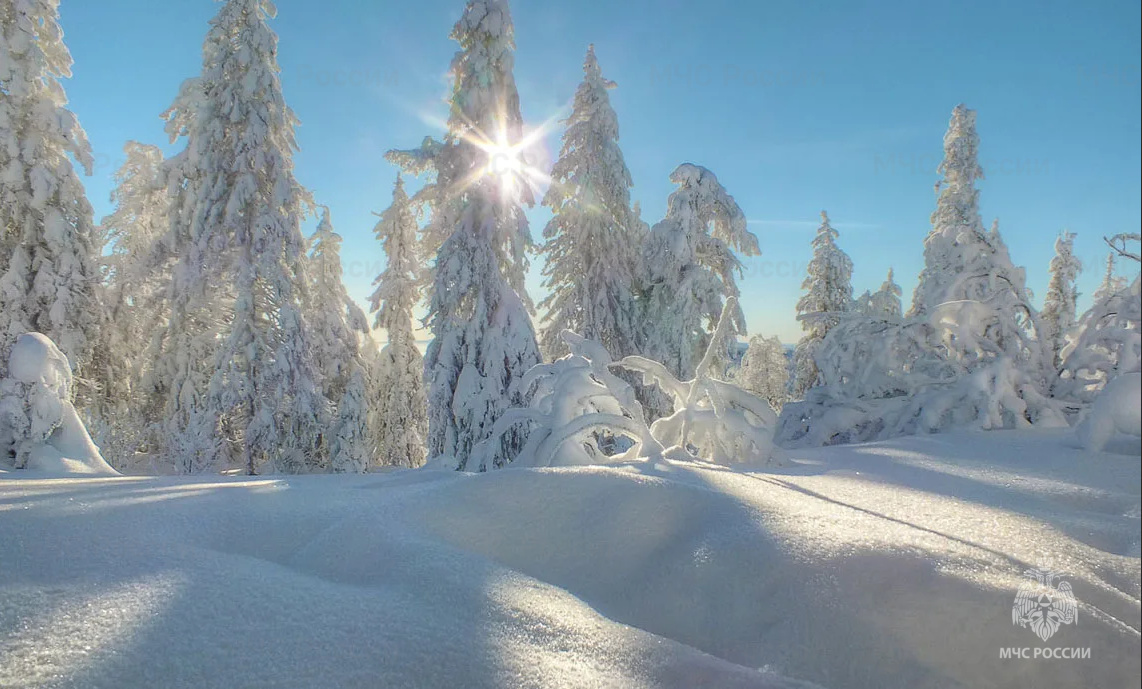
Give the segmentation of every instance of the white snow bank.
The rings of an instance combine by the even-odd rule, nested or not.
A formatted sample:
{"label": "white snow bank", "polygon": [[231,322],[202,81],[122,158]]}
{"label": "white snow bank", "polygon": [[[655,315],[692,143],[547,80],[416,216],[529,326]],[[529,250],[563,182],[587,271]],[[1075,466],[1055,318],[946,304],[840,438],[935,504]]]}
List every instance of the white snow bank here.
{"label": "white snow bank", "polygon": [[1142,436],[1142,373],[1126,373],[1112,379],[1097,396],[1087,416],[1077,430],[1082,443],[1090,451],[1101,452],[1116,434],[1124,434],[1136,437]]}
{"label": "white snow bank", "polygon": [[68,359],[47,336],[39,333],[27,333],[18,337],[9,358],[8,377],[0,382],[0,464],[47,474],[117,474],[103,459],[70,401],[72,376]]}
{"label": "white snow bank", "polygon": [[[1137,686],[1139,674],[1139,461],[1064,446],[1068,431],[960,433],[800,452],[781,472],[744,473],[700,462],[633,462],[621,466],[519,470],[478,475],[407,470],[379,476],[311,476],[282,479],[121,478],[40,480],[0,478],[0,686],[329,687],[792,687],[791,676],[833,689]],[[1062,626],[1048,643],[1012,622],[1012,606],[1027,569],[1049,562],[1071,584],[1078,603],[1078,624]],[[1091,648],[1087,660],[1000,659],[1001,648]]]}

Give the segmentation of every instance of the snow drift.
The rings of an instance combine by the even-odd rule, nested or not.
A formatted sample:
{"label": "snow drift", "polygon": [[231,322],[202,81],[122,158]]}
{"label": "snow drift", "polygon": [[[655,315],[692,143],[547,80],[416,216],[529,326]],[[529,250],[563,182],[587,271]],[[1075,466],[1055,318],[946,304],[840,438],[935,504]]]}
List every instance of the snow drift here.
{"label": "snow drift", "polygon": [[10,354],[7,378],[0,382],[0,455],[0,464],[6,463],[15,468],[57,474],[112,474],[116,473],[103,459],[71,403],[72,375],[68,359],[48,337],[39,333],[27,333],[18,337]]}
{"label": "snow drift", "polygon": [[[701,462],[641,461],[613,466],[529,469],[473,474],[445,471],[398,471],[382,476],[308,476],[273,479],[142,478],[0,481],[0,686],[329,687],[823,687],[839,689],[1135,687],[1140,673],[1138,447],[1113,442],[1103,454],[1068,447],[1067,430],[947,434],[796,452],[780,472],[748,473]],[[1012,608],[1027,569],[1049,564],[1073,586],[1079,622],[1062,626],[1046,645],[1031,630],[1012,625]],[[1001,650],[1011,648],[1091,648],[1091,658],[1062,661],[1002,659]]]}
{"label": "snow drift", "polygon": [[1142,373],[1128,373],[1116,377],[1108,383],[1096,398],[1087,416],[1078,429],[1078,433],[1085,447],[1096,452],[1102,451],[1115,435],[1120,433],[1137,437],[1142,436]]}

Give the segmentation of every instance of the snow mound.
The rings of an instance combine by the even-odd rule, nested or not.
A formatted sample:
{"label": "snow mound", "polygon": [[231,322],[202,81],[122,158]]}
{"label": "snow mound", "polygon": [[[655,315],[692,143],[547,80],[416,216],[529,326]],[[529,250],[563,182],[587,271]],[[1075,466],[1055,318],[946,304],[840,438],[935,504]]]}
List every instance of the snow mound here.
{"label": "snow mound", "polygon": [[[1064,446],[1070,431],[959,433],[798,452],[781,471],[743,472],[698,461],[637,461],[611,466],[543,468],[473,474],[450,471],[398,471],[380,476],[303,476],[284,479],[123,478],[0,481],[0,686],[329,687],[809,687],[897,689],[1136,686],[1140,672],[1139,461]],[[1078,622],[1061,626],[1048,643],[1012,622],[1013,605],[1030,569],[1048,565],[1073,587]],[[1089,660],[1003,659],[1003,648],[1091,648]]]}
{"label": "snow mound", "polygon": [[1116,377],[1108,383],[1096,398],[1086,418],[1078,429],[1078,433],[1086,449],[1100,453],[1118,432],[1136,437],[1142,436],[1142,373],[1127,373]]}
{"label": "snow mound", "polygon": [[0,465],[9,463],[12,467],[50,474],[113,474],[117,473],[103,459],[70,401],[72,376],[68,359],[48,337],[39,333],[27,333],[18,337],[9,358],[8,377],[0,382],[0,459]]}

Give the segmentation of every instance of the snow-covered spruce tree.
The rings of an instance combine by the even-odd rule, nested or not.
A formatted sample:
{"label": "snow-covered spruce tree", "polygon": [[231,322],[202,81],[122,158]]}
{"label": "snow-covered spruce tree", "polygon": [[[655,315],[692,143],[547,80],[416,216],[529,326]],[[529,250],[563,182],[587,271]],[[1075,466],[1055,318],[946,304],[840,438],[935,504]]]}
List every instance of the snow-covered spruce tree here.
{"label": "snow-covered spruce tree", "polygon": [[775,411],[780,411],[788,398],[789,378],[789,363],[784,346],[777,337],[766,338],[761,335],[755,335],[750,339],[748,348],[734,377],[733,382],[748,391],[768,401]]}
{"label": "snow-covered spruce tree", "polygon": [[835,244],[839,233],[831,226],[826,211],[821,212],[822,223],[812,243],[814,253],[807,270],[807,275],[802,284],[805,293],[797,303],[798,318],[805,333],[798,343],[793,356],[792,396],[796,399],[802,398],[806,390],[818,383],[818,373],[814,358],[822,340],[838,321],[839,315],[848,312],[853,306],[851,278],[853,267],[851,258]]}
{"label": "snow-covered spruce tree", "polygon": [[1044,307],[1040,315],[1040,321],[1043,327],[1042,344],[1053,365],[1058,369],[1062,363],[1061,354],[1076,323],[1076,305],[1078,294],[1076,283],[1077,278],[1082,269],[1082,264],[1073,252],[1074,234],[1069,231],[1060,234],[1055,243],[1055,255],[1049,264],[1050,276]]}
{"label": "snow-covered spruce tree", "polygon": [[[69,154],[90,174],[93,161],[87,137],[75,116],[66,107],[67,99],[60,80],[70,76],[72,62],[58,22],[58,0],[7,0],[0,4],[0,379],[15,338],[26,332],[41,332],[56,343],[80,375],[84,375],[104,317],[97,290],[99,279],[98,254],[94,245],[92,211]],[[78,391],[81,402],[90,397],[85,390]]]}
{"label": "snow-covered spruce tree", "polygon": [[[1038,331],[1037,314],[1030,304],[1030,294],[1025,285],[1025,272],[1012,263],[996,222],[989,231],[984,229],[979,210],[979,195],[975,182],[984,176],[978,162],[979,139],[975,129],[976,112],[960,104],[954,110],[944,142],[945,157],[938,169],[944,179],[936,186],[940,191],[932,218],[933,227],[925,241],[925,261],[909,315],[928,318],[942,303],[972,300],[985,304],[998,316],[994,322],[975,322],[987,328],[987,333],[979,333],[994,345],[984,350],[1018,357],[1028,374],[1045,380],[1052,376],[1050,361],[1031,332]],[[962,347],[954,340],[937,346],[950,348],[947,354],[952,358],[970,357],[979,350],[967,344]]]}
{"label": "snow-covered spruce tree", "polygon": [[172,238],[179,261],[173,272],[170,327],[158,343],[159,362],[153,384],[165,395],[170,453],[188,471],[236,464],[252,475],[268,465],[274,470],[299,471],[314,467],[319,426],[327,408],[311,358],[312,339],[306,328],[306,244],[298,223],[313,201],[293,175],[294,129],[298,121],[283,100],[276,56],[277,38],[267,23],[276,11],[268,0],[227,0],[212,23],[204,45],[202,76],[186,82],[168,116],[168,133],[187,138],[187,149],[171,161],[168,177],[172,191]]}
{"label": "snow-covered spruce tree", "polygon": [[901,287],[894,280],[894,271],[890,268],[884,281],[878,291],[872,294],[869,302],[868,313],[876,317],[898,319],[902,317]]}
{"label": "snow-covered spruce tree", "polygon": [[1116,253],[1112,251],[1108,253],[1103,280],[1092,296],[1096,302],[1115,293],[1120,291],[1126,287],[1127,283],[1126,279],[1115,274],[1115,265]]}
{"label": "snow-covered spruce tree", "polygon": [[1063,424],[1062,405],[1048,396],[1049,384],[1056,374],[1040,343],[1043,330],[1025,285],[1023,271],[1012,264],[996,223],[989,232],[982,227],[974,181],[983,175],[977,163],[978,138],[974,130],[974,112],[958,106],[945,141],[946,158],[939,168],[945,178],[925,250],[925,267],[909,315],[903,320],[860,313],[849,314],[825,338],[814,358],[822,377],[822,385],[809,391],[804,402],[784,406],[779,438],[788,445],[854,442],[919,432],[937,432],[959,427],[990,429]]}
{"label": "snow-covered spruce tree", "polygon": [[566,329],[601,344],[616,358],[635,353],[638,347],[636,328],[638,321],[633,291],[639,244],[630,199],[631,177],[618,144],[618,121],[607,92],[616,85],[603,77],[593,49],[590,45],[584,63],[585,78],[575,94],[571,115],[567,118],[561,154],[551,173],[552,183],[542,203],[552,209],[553,217],[544,229],[545,285],[550,291],[540,306],[546,310],[540,344],[546,357],[554,360],[568,351],[560,333]]}
{"label": "snow-covered spruce tree", "polygon": [[453,85],[447,135],[442,143],[428,140],[414,153],[393,152],[389,157],[414,172],[434,171],[436,180],[420,198],[431,206],[431,218],[425,230],[426,249],[436,251],[427,316],[433,338],[424,361],[429,409],[428,455],[453,457],[460,470],[482,471],[508,463],[523,445],[524,436],[518,428],[504,435],[491,462],[472,466],[468,461],[473,445],[488,436],[496,419],[512,404],[511,384],[540,359],[524,282],[530,236],[522,205],[534,203],[525,175],[527,165],[519,100],[513,74],[514,29],[506,0],[469,0],[451,35],[461,46],[451,65]]}
{"label": "snow-covered spruce tree", "polygon": [[1116,246],[1115,241],[1107,240],[1114,250],[1107,264],[1107,271],[1103,284],[1095,294],[1095,302],[1078,322],[1073,338],[1062,352],[1063,368],[1055,390],[1055,395],[1083,404],[1091,402],[1108,382],[1117,376],[1142,370],[1142,276],[1137,276],[1128,286],[1123,284],[1124,280],[1113,275],[1113,260],[1116,255],[1138,262],[1137,253],[1126,250],[1126,241],[1138,241],[1137,235],[1121,235],[1113,239],[1121,242],[1122,246]]}
{"label": "snow-covered spruce tree", "polygon": [[936,209],[931,217],[932,229],[925,240],[925,265],[921,272],[909,315],[924,316],[944,302],[967,300],[993,302],[998,294],[1003,294],[1005,299],[1025,302],[1028,298],[1023,270],[1012,265],[996,221],[990,230],[984,229],[979,209],[979,192],[975,184],[985,176],[978,162],[979,138],[975,128],[976,112],[960,104],[954,109],[944,141],[945,156],[938,169],[943,178],[936,186],[939,193]]}
{"label": "snow-covered spruce tree", "polygon": [[374,415],[377,438],[376,462],[383,465],[417,467],[425,461],[427,426],[427,402],[423,385],[423,358],[416,344],[412,326],[413,310],[420,296],[420,264],[417,241],[418,225],[399,174],[393,192],[391,205],[381,216],[374,231],[386,254],[386,268],[374,281],[376,288],[370,298],[371,311],[375,314],[374,327],[386,330],[387,343],[381,352],[377,375]]}
{"label": "snow-covered spruce tree", "polygon": [[[707,349],[711,335],[718,322],[725,298],[739,296],[735,273],[740,277],[742,264],[735,251],[751,257],[760,253],[756,237],[748,231],[744,213],[710,170],[687,162],[677,167],[669,179],[679,186],[669,197],[666,217],[652,228],[644,246],[644,307],[642,316],[647,337],[643,351],[647,357],[660,362],[678,379],[688,379],[694,376],[694,367]],[[746,333],[744,316],[739,307],[730,314],[731,331],[742,336]]]}
{"label": "snow-covered spruce tree", "polygon": [[150,434],[158,419],[153,397],[146,393],[141,381],[149,372],[151,364],[141,343],[146,343],[155,331],[164,325],[168,316],[167,290],[170,269],[173,262],[166,240],[169,229],[169,200],[163,168],[163,154],[154,146],[131,141],[124,146],[126,160],[115,176],[117,186],[110,196],[115,210],[103,219],[98,229],[99,244],[103,246],[103,300],[108,312],[108,327],[103,329],[94,349],[91,376],[97,381],[99,392],[95,403],[87,411],[99,444],[114,462],[129,458],[141,446],[154,444]]}
{"label": "snow-covered spruce tree", "polygon": [[925,266],[921,271],[909,315],[923,315],[942,302],[971,297],[959,294],[965,290],[960,278],[965,268],[965,254],[991,250],[979,210],[979,193],[975,185],[984,175],[978,161],[979,138],[975,128],[976,112],[961,104],[954,109],[944,141],[945,156],[937,170],[944,178],[935,186],[939,193],[936,209],[931,217],[932,229],[925,241]]}
{"label": "snow-covered spruce tree", "polygon": [[330,420],[321,424],[326,430],[321,436],[318,465],[328,467],[337,472],[364,471],[374,448],[369,443],[367,393],[361,386],[367,383],[368,359],[362,347],[372,346],[368,320],[361,308],[350,298],[344,287],[340,250],[342,239],[334,230],[328,208],[323,208],[320,223],[310,240],[311,250],[308,272],[312,282],[309,297],[309,323],[312,334],[312,353],[324,396],[334,413]]}

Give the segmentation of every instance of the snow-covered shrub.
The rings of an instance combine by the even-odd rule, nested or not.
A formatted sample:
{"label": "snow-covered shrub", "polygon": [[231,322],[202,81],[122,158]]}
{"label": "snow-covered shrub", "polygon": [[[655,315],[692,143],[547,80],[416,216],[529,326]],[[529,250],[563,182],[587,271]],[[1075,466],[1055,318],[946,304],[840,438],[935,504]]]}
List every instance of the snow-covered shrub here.
{"label": "snow-covered shrub", "polygon": [[73,381],[68,358],[47,336],[39,333],[28,333],[19,336],[12,348],[8,363],[8,377],[0,381],[0,463],[20,469],[76,473],[116,473],[102,458],[70,401]]}
{"label": "snow-covered shrub", "polygon": [[[518,383],[525,392],[534,389],[531,407],[509,409],[497,421],[490,436],[476,446],[469,461],[481,466],[492,460],[501,436],[518,424],[530,424],[532,428],[526,444],[514,462],[515,466],[559,466],[597,464],[643,457],[659,458],[664,450],[645,423],[643,410],[630,384],[612,372],[613,363],[604,346],[569,331],[563,331],[562,339],[570,354],[552,363],[533,366]],[[625,453],[609,457],[598,448],[598,439],[603,433],[631,438],[633,444]]]}
{"label": "snow-covered shrub", "polygon": [[[562,337],[571,354],[555,362],[534,366],[520,382],[524,394],[534,389],[531,407],[510,409],[497,422],[490,436],[475,448],[471,459],[481,464],[491,458],[501,436],[519,424],[531,424],[528,440],[513,466],[544,466],[597,464],[643,458],[699,458],[719,464],[767,464],[774,460],[773,432],[777,417],[766,401],[733,384],[713,379],[709,374],[724,339],[730,335],[738,305],[734,297],[727,299],[719,324],[699,366],[697,378],[679,382],[662,363],[633,355],[614,363],[603,346],[566,330]],[[646,385],[656,385],[674,400],[675,412],[647,426],[633,386],[613,372],[618,367],[641,374]],[[604,434],[630,438],[632,446],[620,455],[608,456],[598,448],[598,438]]]}
{"label": "snow-covered shrub", "polygon": [[1037,373],[1038,350],[1033,339],[1005,338],[1003,348],[997,344],[996,328],[1002,320],[1014,317],[975,300],[940,304],[927,315],[897,320],[871,318],[854,313],[837,325],[824,340],[816,358],[824,384],[808,392],[804,401],[784,406],[777,438],[789,446],[814,446],[868,441],[910,434],[942,432],[957,428],[996,429],[1036,425],[1057,426],[1065,424],[1061,405],[1046,394],[1044,381]]}
{"label": "snow-covered shrub", "polygon": [[642,374],[645,385],[654,384],[673,400],[674,412],[655,421],[650,428],[650,433],[659,444],[667,448],[666,455],[675,457],[692,455],[718,464],[770,464],[776,459],[773,438],[777,417],[769,403],[736,385],[715,379],[711,375],[718,353],[724,350],[724,342],[731,336],[739,306],[735,297],[728,297],[703,358],[697,365],[695,378],[679,382],[662,363],[635,356],[624,358],[618,365]]}
{"label": "snow-covered shrub", "polygon": [[1137,277],[1131,285],[1123,289],[1103,292],[1080,320],[1075,336],[1062,351],[1063,369],[1055,390],[1057,396],[1084,403],[1092,401],[1106,382],[1121,374],[1140,371],[1142,361],[1142,292]]}
{"label": "snow-covered shrub", "polygon": [[777,337],[766,338],[760,335],[756,335],[750,339],[748,347],[741,361],[740,367],[731,370],[733,382],[748,391],[766,400],[776,411],[788,400],[789,362],[784,346]]}
{"label": "snow-covered shrub", "polygon": [[1137,437],[1142,436],[1142,373],[1127,373],[1116,377],[1107,384],[1095,399],[1087,416],[1077,429],[1077,436],[1086,449],[1097,452],[1102,450],[1117,432]]}

